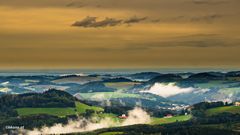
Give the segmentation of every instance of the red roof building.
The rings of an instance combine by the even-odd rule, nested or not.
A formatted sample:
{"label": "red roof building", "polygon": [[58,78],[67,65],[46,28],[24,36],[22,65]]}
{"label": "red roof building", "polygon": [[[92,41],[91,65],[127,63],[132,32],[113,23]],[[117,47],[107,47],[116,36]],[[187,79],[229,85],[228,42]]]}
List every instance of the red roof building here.
{"label": "red roof building", "polygon": [[172,114],[168,114],[163,118],[172,118],[174,116]]}
{"label": "red roof building", "polygon": [[120,119],[125,119],[129,117],[124,114],[120,115],[122,116],[119,116]]}

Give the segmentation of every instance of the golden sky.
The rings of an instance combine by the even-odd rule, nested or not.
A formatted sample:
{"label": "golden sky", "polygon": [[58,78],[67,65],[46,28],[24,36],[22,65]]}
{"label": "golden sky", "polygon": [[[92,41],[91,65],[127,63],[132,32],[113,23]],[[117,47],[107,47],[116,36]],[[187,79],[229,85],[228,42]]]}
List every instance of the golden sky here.
{"label": "golden sky", "polygon": [[240,68],[240,61],[240,4],[240,0],[117,0],[13,0],[0,0],[0,66],[2,69],[17,68],[91,68],[154,68],[169,67],[173,68],[182,67],[221,67]]}

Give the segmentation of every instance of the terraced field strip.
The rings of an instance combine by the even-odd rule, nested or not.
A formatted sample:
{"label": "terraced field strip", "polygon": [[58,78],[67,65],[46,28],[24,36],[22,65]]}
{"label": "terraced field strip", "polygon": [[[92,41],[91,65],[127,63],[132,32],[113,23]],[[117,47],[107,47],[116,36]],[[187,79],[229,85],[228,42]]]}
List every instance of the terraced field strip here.
{"label": "terraced field strip", "polygon": [[87,109],[89,110],[93,110],[97,112],[105,111],[104,110],[104,109],[99,107],[93,106],[89,106],[85,104],[79,102],[75,102],[76,108],[72,107],[62,108],[18,108],[16,109],[19,115],[22,116],[38,114],[46,114],[60,117],[64,117],[68,115],[71,115],[85,113]]}
{"label": "terraced field strip", "polygon": [[225,106],[223,107],[219,107],[206,110],[206,112],[205,112],[207,116],[217,115],[218,114],[226,112],[235,114],[238,113],[240,114],[240,106]]}
{"label": "terraced field strip", "polygon": [[165,124],[177,122],[186,121],[190,120],[192,117],[191,115],[183,115],[179,116],[175,116],[170,118],[152,118],[151,126],[152,125]]}

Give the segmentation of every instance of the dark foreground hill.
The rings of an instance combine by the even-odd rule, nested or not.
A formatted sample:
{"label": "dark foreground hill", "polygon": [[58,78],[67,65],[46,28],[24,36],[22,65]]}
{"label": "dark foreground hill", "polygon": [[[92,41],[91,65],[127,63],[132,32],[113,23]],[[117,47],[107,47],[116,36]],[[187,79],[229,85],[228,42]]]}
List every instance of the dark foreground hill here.
{"label": "dark foreground hill", "polygon": [[135,125],[123,127],[119,127],[107,129],[103,129],[95,131],[95,132],[84,133],[80,133],[70,134],[73,135],[118,135],[239,135],[239,132],[226,129],[220,129],[212,127],[204,126],[199,126],[201,125],[195,126],[190,126],[183,123],[176,123],[174,124],[169,124],[164,126],[156,125]]}
{"label": "dark foreground hill", "polygon": [[94,106],[90,106],[79,101],[74,97],[70,94],[66,92],[52,89],[42,93],[29,93],[16,95],[10,94],[0,96],[0,134],[6,133],[11,134],[14,130],[6,128],[9,126],[14,126],[19,127],[24,126],[25,129],[39,128],[45,125],[48,126],[52,126],[57,123],[66,124],[69,119],[76,120],[79,114],[84,117],[92,113],[96,113],[104,109]]}

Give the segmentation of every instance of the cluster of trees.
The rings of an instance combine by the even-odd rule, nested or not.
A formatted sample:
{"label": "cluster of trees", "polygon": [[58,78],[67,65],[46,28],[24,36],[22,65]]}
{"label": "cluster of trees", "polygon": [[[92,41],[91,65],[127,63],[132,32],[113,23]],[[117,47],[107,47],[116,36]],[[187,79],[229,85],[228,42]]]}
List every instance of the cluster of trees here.
{"label": "cluster of trees", "polygon": [[198,117],[206,117],[205,111],[208,109],[219,107],[228,106],[233,104],[230,104],[219,101],[220,102],[201,102],[194,105],[193,106],[191,111],[193,116]]}
{"label": "cluster of trees", "polygon": [[233,105],[231,104],[220,102],[203,102],[201,103],[200,103],[193,105],[192,112],[192,114],[194,117],[191,122],[193,122],[193,124],[214,124],[225,123],[240,122],[240,114],[237,113],[235,114],[227,112],[220,113],[215,115],[207,116],[205,112],[208,109],[219,107],[228,106]]}
{"label": "cluster of trees", "polygon": [[75,135],[98,135],[102,133],[111,132],[119,132],[124,133],[120,135],[238,135],[238,132],[236,132],[224,129],[218,129],[209,127],[199,126],[187,126],[183,123],[178,123],[173,126],[175,127],[161,126],[157,125],[153,126],[149,125],[136,125],[124,127],[119,127],[107,129],[103,129],[92,132],[86,133],[79,133]]}
{"label": "cluster of trees", "polygon": [[226,112],[222,113],[221,113],[217,115],[215,115],[208,117],[195,117],[195,123],[204,124],[214,124],[225,123],[240,122],[240,114],[234,114]]}
{"label": "cluster of trees", "polygon": [[57,90],[52,89],[42,93],[31,93],[16,95],[3,95],[0,99],[0,109],[4,107],[7,108],[11,108],[30,107],[53,107],[75,107],[75,98],[71,95],[65,92]]}
{"label": "cluster of trees", "polygon": [[212,108],[220,107],[224,106],[228,106],[230,104],[225,104],[225,103],[220,101],[218,102],[201,102],[194,105],[193,104],[194,109],[198,110],[203,109],[204,110]]}

